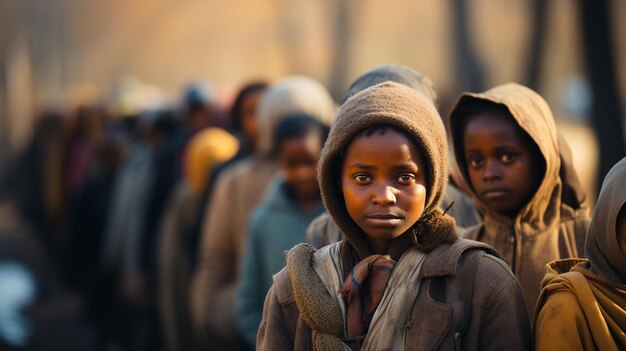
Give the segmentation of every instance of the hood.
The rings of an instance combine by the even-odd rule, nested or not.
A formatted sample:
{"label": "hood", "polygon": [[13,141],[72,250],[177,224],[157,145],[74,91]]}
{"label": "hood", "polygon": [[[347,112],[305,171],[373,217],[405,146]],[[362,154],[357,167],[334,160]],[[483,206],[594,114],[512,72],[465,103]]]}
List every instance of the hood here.
{"label": "hood", "polygon": [[273,137],[273,133],[276,126],[281,119],[291,114],[300,113],[306,114],[321,121],[328,126],[332,123],[337,109],[336,105],[326,88],[314,79],[302,76],[292,76],[283,79],[271,85],[262,98],[259,106],[258,117],[259,132],[258,153],[265,157],[270,154]]}
{"label": "hood", "polygon": [[218,128],[209,128],[196,133],[190,141],[185,151],[184,162],[184,174],[185,180],[190,186],[192,191],[196,196],[200,196],[203,192],[208,182],[208,177],[211,173],[214,167],[230,159],[237,153],[239,145],[237,139],[225,130]]}
{"label": "hood", "polygon": [[433,82],[426,76],[415,71],[409,67],[398,65],[381,65],[366,72],[357,78],[348,89],[343,98],[342,103],[344,103],[352,96],[359,92],[375,85],[389,81],[398,83],[413,88],[425,96],[436,108],[438,105],[438,99]]}
{"label": "hood", "polygon": [[[545,100],[539,94],[528,88],[513,82],[490,89],[482,93],[463,93],[450,112],[450,123],[454,152],[457,162],[458,172],[462,176],[455,180],[462,189],[470,194],[478,209],[485,217],[485,222],[493,220],[502,223],[510,224],[510,219],[491,210],[472,189],[465,162],[463,139],[463,127],[464,121],[467,116],[463,111],[473,103],[481,100],[503,105],[507,108],[514,120],[530,137],[538,147],[545,163],[545,172],[543,179],[534,195],[518,214],[515,221],[532,227],[528,232],[538,232],[558,222],[560,213],[562,182],[559,175],[561,168],[561,159],[555,122],[551,111]],[[572,167],[570,174],[575,174]]]}
{"label": "hood", "polygon": [[[453,221],[449,216],[442,216],[438,207],[443,197],[447,180],[447,142],[443,123],[433,104],[416,90],[394,82],[386,82],[369,88],[358,93],[341,106],[322,152],[318,168],[318,178],[324,203],[329,213],[361,258],[369,256],[371,251],[362,231],[351,218],[347,210],[340,187],[341,154],[356,135],[368,127],[376,125],[388,125],[396,127],[410,135],[419,147],[424,157],[428,173],[427,195],[424,212],[422,218],[426,219],[434,215]],[[444,236],[443,231],[439,233],[433,232],[427,240],[434,240],[431,249],[437,246],[439,239],[437,235]],[[394,250],[395,240],[391,249]]]}
{"label": "hood", "polygon": [[616,231],[617,217],[621,209],[626,203],[626,158],[622,158],[607,174],[602,185],[595,210],[588,231],[585,246],[585,252],[591,264],[592,271],[619,284],[626,284],[626,259],[620,249]]}

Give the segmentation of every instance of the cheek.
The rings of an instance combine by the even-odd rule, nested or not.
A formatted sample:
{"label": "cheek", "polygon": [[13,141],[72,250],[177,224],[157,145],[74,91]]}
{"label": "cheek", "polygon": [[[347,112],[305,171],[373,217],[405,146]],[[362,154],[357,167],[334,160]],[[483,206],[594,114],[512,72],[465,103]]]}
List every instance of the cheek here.
{"label": "cheek", "polygon": [[359,211],[365,202],[364,199],[366,196],[364,193],[363,189],[358,189],[361,188],[357,186],[344,179],[342,185],[344,201],[349,213],[352,215],[356,214],[357,211]]}
{"label": "cheek", "polygon": [[473,168],[469,168],[468,171],[468,177],[471,184],[470,185],[474,188],[476,188],[480,186],[482,177],[481,176],[481,172],[478,170]]}
{"label": "cheek", "polygon": [[426,189],[424,185],[420,184],[410,188],[410,191],[405,193],[404,209],[410,217],[417,219],[421,216],[424,210],[426,197]]}

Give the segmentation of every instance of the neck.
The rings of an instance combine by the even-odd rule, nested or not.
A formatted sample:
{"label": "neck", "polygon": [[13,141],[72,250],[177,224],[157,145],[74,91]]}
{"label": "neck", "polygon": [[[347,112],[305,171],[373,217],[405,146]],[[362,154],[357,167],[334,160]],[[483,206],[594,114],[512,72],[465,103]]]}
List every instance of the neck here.
{"label": "neck", "polygon": [[381,239],[374,239],[370,237],[368,237],[368,241],[371,249],[374,254],[387,255],[389,252],[391,245],[392,241]]}

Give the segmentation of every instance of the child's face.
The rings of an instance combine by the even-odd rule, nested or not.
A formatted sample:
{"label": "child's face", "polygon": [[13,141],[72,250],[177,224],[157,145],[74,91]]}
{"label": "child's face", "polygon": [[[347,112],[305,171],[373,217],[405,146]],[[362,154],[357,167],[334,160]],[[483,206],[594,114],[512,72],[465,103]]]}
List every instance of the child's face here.
{"label": "child's face", "polygon": [[618,240],[622,253],[626,258],[626,205],[624,205],[621,210],[617,218],[616,229]]}
{"label": "child's face", "polygon": [[310,135],[305,137],[289,139],[284,142],[280,148],[279,157],[284,177],[297,198],[302,199],[308,199],[319,198],[319,190],[318,183],[316,179],[316,169],[322,147],[319,135]]}
{"label": "child's face", "polygon": [[543,168],[542,157],[537,147],[515,122],[510,116],[498,113],[484,112],[470,117],[464,133],[464,139],[465,159],[471,184],[475,192],[488,207],[499,213],[514,217],[532,197],[538,187],[543,176]]}
{"label": "child's face", "polygon": [[359,136],[350,143],[343,161],[341,185],[346,207],[352,219],[368,236],[368,241],[375,252],[383,254],[387,253],[392,240],[407,231],[420,217],[424,210],[426,195],[426,170],[422,156],[416,144],[405,135],[391,129],[386,129],[383,135],[378,130],[369,136]]}

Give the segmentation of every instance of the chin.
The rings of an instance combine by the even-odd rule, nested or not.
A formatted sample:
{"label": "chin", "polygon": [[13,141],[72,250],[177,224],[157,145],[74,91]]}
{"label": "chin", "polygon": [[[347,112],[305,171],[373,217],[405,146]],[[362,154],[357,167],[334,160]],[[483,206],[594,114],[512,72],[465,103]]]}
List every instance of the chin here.
{"label": "chin", "polygon": [[377,228],[372,228],[367,231],[367,235],[373,238],[377,239],[392,240],[401,235],[405,232],[397,230],[392,230]]}

